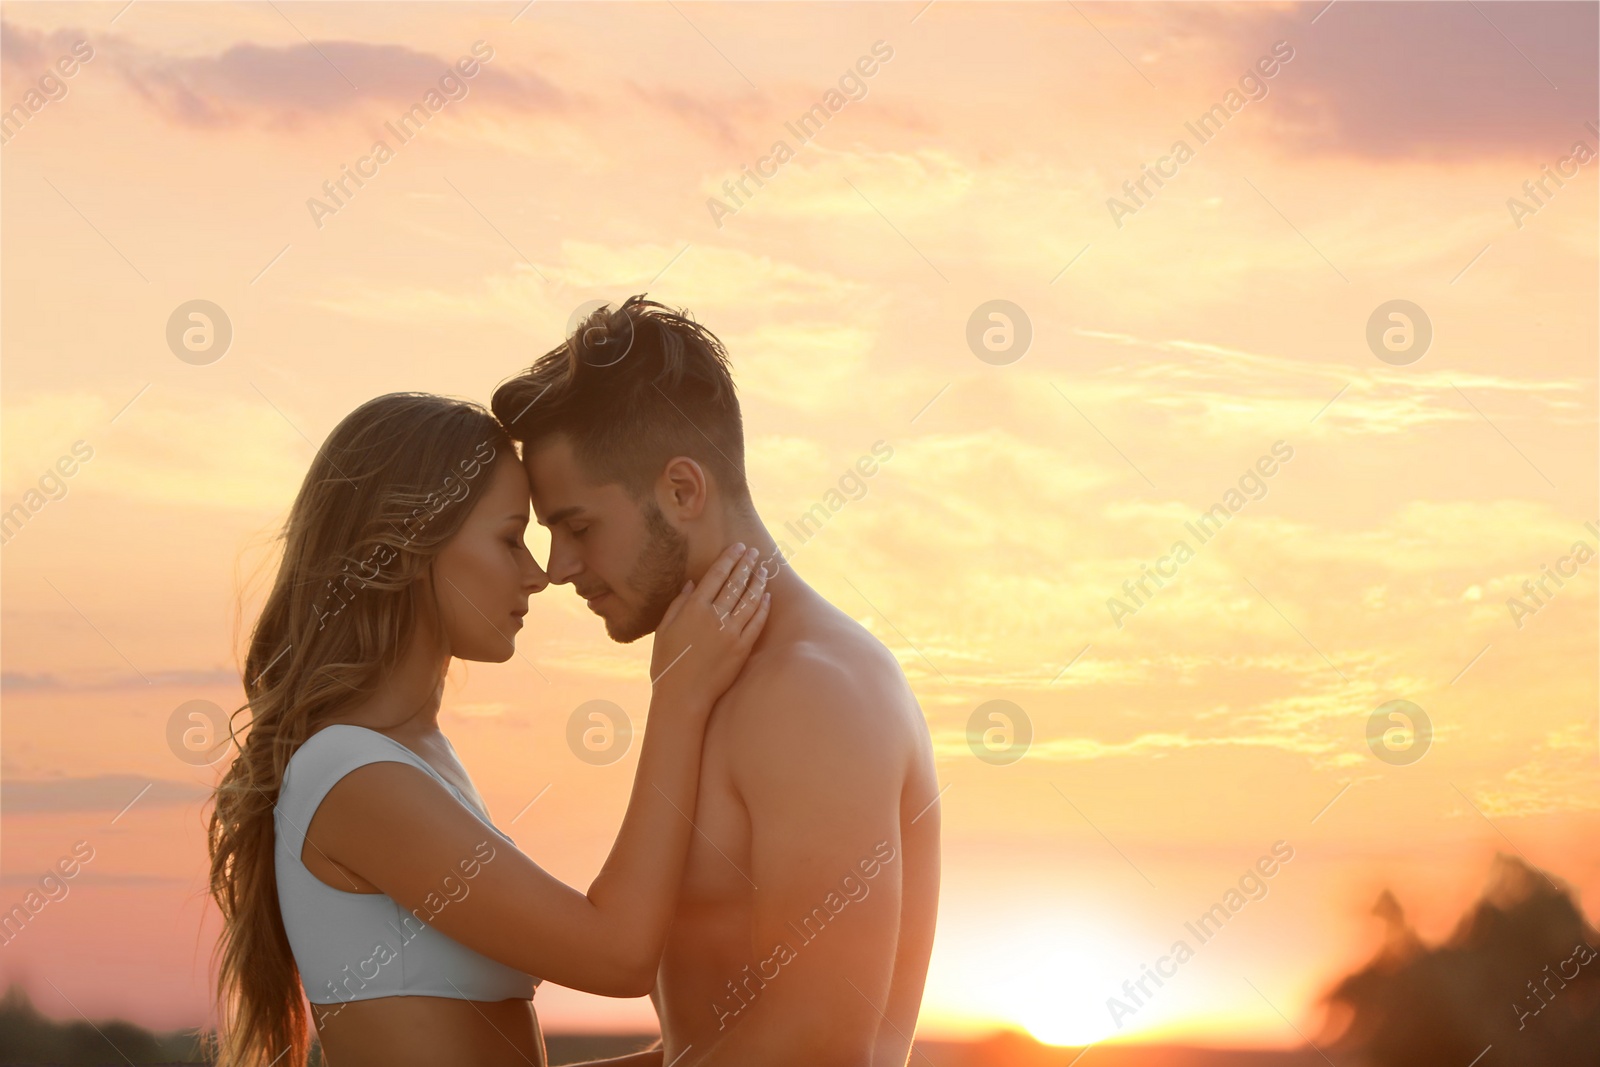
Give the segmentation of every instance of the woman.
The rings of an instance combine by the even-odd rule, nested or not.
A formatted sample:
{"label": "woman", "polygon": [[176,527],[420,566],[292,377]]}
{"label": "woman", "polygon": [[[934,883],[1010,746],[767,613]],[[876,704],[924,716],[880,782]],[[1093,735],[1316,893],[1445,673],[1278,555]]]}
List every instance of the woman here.
{"label": "woman", "polygon": [[450,660],[502,662],[511,657],[528,598],[548,583],[523,541],[531,500],[524,470],[500,424],[477,405],[424,394],[390,394],[362,405],[339,424],[314,459],[285,525],[283,561],[250,640],[244,670],[250,728],[217,791],[209,829],[211,891],[225,919],[219,946],[220,1067],[301,1067],[310,1051],[304,996],[310,1000],[325,1060],[334,1067],[544,1064],[544,1050],[530,998],[540,978],[610,997],[648,993],[668,927],[691,829],[703,730],[713,701],[732,683],[765,621],[768,601],[751,552],[736,544],[672,603],[655,638],[649,723],[627,812],[608,860],[585,895],[549,876],[495,829],[437,719]]}

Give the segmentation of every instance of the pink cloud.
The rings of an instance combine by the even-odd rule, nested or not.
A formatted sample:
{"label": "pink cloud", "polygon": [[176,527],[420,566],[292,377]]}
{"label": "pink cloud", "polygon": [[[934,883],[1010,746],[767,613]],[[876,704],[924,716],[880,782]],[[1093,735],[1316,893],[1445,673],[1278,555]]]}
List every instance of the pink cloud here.
{"label": "pink cloud", "polygon": [[[114,39],[105,41],[104,51],[125,81],[142,100],[176,122],[199,127],[254,121],[270,126],[293,128],[352,113],[374,104],[403,109],[421,100],[429,90],[441,91],[440,80],[452,75],[468,95],[516,112],[558,111],[568,100],[556,86],[537,75],[509,69],[499,55],[478,64],[474,76],[464,78],[455,66],[463,57],[473,61],[472,42],[463,40],[457,49],[434,55],[399,45],[333,40],[276,45],[239,43],[213,55],[184,56],[147,51]],[[22,77],[80,37],[101,43],[83,31],[60,31],[47,37],[7,23],[3,25],[4,63]]]}
{"label": "pink cloud", "polygon": [[1379,159],[1450,159],[1515,154],[1538,160],[1566,149],[1595,115],[1597,92],[1596,42],[1600,35],[1597,5],[1559,2],[1469,3],[1444,2],[1336,3],[1317,1],[1271,15],[1261,28],[1268,42],[1282,38],[1294,45],[1296,56],[1275,81],[1273,106],[1303,150]]}

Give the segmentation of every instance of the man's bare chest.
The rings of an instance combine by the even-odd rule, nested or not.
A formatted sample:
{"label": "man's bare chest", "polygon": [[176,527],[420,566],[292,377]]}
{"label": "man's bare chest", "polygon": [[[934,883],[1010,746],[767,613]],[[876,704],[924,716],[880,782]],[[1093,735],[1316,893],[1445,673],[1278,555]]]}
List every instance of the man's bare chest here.
{"label": "man's bare chest", "polygon": [[686,907],[724,907],[735,904],[746,906],[755,887],[751,874],[752,829],[747,809],[738,792],[734,763],[735,753],[728,730],[714,719],[707,732],[694,817],[695,829],[687,857],[681,900]]}

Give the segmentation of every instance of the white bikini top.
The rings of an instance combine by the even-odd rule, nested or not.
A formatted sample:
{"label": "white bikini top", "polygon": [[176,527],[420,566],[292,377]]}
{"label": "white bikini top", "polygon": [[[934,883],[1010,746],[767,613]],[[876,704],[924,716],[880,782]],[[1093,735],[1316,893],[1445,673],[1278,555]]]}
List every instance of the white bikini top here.
{"label": "white bikini top", "polygon": [[[331,1004],[393,996],[432,996],[480,1001],[531,999],[540,980],[482,955],[433,928],[427,921],[470,891],[471,879],[499,852],[516,847],[449,782],[415,752],[384,734],[362,727],[340,724],[323,728],[308,739],[288,761],[274,813],[276,879],[281,915],[308,1000],[314,1004]],[[386,894],[346,892],[326,884],[304,866],[301,856],[307,828],[320,803],[335,783],[356,768],[375,762],[404,762],[434,777],[491,832],[455,872],[441,875],[439,888],[416,911],[408,912]]]}

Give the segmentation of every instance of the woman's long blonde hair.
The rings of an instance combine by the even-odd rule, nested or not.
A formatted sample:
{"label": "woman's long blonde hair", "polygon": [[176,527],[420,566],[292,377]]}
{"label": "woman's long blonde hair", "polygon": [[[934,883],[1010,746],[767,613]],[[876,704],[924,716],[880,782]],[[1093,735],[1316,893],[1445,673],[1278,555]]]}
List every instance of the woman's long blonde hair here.
{"label": "woman's long blonde hair", "polygon": [[437,602],[416,579],[427,571],[443,543],[456,532],[485,487],[497,460],[517,461],[512,443],[501,426],[481,405],[423,393],[393,393],[366,402],[342,420],[316,454],[281,532],[282,559],[248,645],[243,674],[246,702],[233,716],[249,712],[246,728],[231,728],[239,752],[216,788],[208,830],[210,890],[225,922],[217,948],[218,1066],[223,1067],[302,1067],[311,1047],[307,1007],[279,908],[274,861],[274,809],[286,765],[321,717],[372,690],[403,654],[422,612],[438,623]]}

